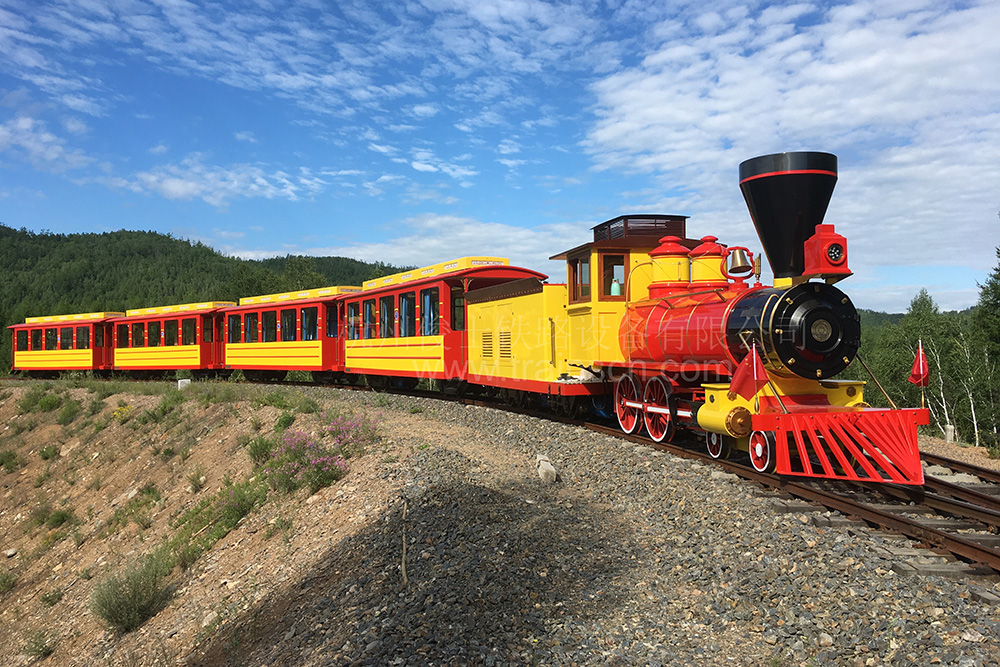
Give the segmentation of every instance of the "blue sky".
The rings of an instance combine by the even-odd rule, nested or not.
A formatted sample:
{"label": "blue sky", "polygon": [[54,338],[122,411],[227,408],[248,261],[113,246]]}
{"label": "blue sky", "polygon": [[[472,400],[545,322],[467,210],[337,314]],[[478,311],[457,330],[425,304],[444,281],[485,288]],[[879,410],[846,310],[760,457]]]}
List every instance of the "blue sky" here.
{"label": "blue sky", "polygon": [[468,254],[498,254],[563,280],[563,269],[547,257],[590,240],[590,226],[625,212],[690,214],[688,236],[717,235],[725,243],[760,248],[737,184],[738,164],[749,157],[787,150],[823,150],[839,155],[840,179],[826,218],[848,239],[852,278],[842,284],[859,306],[901,312],[924,286],[944,310],[972,305],[996,260],[1000,198],[1000,3],[882,0],[849,3],[661,2],[618,0],[543,3],[517,0],[276,1],[192,3],[176,0],[0,0],[0,223],[61,233],[148,229],[202,241],[228,254],[256,258],[280,254],[341,255],[396,264],[425,265]]}

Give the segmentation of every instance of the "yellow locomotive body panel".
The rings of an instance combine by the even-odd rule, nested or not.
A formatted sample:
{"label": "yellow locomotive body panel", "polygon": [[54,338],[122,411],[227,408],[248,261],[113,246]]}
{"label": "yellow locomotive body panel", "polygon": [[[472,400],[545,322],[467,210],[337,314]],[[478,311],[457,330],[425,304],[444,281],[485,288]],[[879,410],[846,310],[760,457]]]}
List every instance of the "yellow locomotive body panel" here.
{"label": "yellow locomotive body panel", "polygon": [[423,376],[440,375],[445,372],[444,353],[444,336],[439,335],[394,338],[349,340],[345,342],[345,369],[349,372],[363,372],[374,371],[392,373],[399,372]]}
{"label": "yellow locomotive body panel", "polygon": [[81,350],[54,350],[14,351],[14,368],[29,368],[41,370],[79,370],[90,369],[94,367],[94,349],[85,349]]}
{"label": "yellow locomotive body panel", "polygon": [[226,348],[225,365],[235,367],[245,367],[267,369],[277,369],[311,367],[323,371],[322,340],[314,341],[294,341],[263,343],[227,343]]}
{"label": "yellow locomotive body panel", "polygon": [[468,305],[468,353],[470,378],[477,376],[543,382],[556,382],[566,374],[576,375],[576,371],[568,366],[566,356],[569,322],[565,311],[566,286],[543,284],[541,292]]}
{"label": "yellow locomotive body panel", "polygon": [[156,367],[172,369],[177,368],[197,368],[201,367],[200,345],[181,345],[179,346],[169,346],[118,348],[114,350],[114,365],[116,369],[145,369]]}

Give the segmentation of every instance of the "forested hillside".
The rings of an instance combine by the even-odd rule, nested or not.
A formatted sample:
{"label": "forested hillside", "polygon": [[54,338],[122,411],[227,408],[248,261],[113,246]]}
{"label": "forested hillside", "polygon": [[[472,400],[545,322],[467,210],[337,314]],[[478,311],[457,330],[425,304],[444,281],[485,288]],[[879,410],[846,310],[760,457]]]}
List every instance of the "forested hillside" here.
{"label": "forested hillside", "polygon": [[[28,316],[84,312],[121,311],[139,307],[205,301],[236,301],[238,297],[339,284],[352,284],[400,270],[390,266],[337,257],[285,257],[261,261],[250,261],[224,256],[206,245],[152,232],[119,231],[106,233],[68,234],[33,233],[0,225],[0,327],[23,321]],[[4,331],[0,350],[3,371],[9,368],[11,356],[10,332]]]}

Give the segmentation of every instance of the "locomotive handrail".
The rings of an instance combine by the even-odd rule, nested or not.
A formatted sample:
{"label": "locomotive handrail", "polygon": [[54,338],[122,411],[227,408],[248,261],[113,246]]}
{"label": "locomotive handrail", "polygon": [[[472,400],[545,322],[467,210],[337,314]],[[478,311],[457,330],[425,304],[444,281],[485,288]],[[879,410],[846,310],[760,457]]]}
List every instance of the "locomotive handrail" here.
{"label": "locomotive handrail", "polygon": [[875,375],[864,361],[858,352],[855,357],[860,361],[862,365],[869,374],[876,385],[880,389],[892,408],[892,409],[896,410],[900,409],[897,406],[885,390]]}
{"label": "locomotive handrail", "polygon": [[726,298],[721,294],[726,288],[713,288],[713,289],[690,292],[686,292],[670,295],[661,296],[659,300],[664,301],[677,297],[684,297],[716,293],[719,296],[722,302],[726,302]]}

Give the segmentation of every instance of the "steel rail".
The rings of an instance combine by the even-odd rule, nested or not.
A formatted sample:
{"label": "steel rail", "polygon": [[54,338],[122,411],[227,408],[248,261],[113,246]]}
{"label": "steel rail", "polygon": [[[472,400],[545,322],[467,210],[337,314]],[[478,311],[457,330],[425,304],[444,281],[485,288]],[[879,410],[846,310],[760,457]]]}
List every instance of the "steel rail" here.
{"label": "steel rail", "polygon": [[982,467],[941,456],[925,452],[921,452],[921,458],[926,462],[946,467],[959,472],[963,472],[975,475],[985,480],[1000,483],[1000,471]]}

